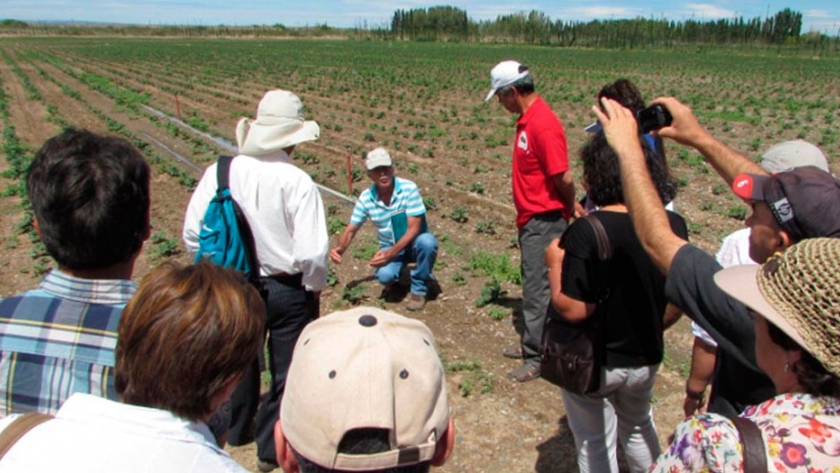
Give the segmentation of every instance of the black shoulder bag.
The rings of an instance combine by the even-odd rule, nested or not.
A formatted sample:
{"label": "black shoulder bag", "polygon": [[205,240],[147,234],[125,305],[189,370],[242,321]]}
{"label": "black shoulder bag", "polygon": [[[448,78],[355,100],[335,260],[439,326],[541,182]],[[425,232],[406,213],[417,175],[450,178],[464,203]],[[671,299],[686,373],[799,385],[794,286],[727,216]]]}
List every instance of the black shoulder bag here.
{"label": "black shoulder bag", "polygon": [[[609,294],[606,272],[599,266],[599,286],[603,291],[599,295],[595,311],[584,321],[572,324],[563,319],[550,303],[545,322],[540,349],[541,369],[540,374],[542,378],[572,393],[581,394],[591,393],[599,389],[604,346],[602,334],[605,317],[602,306]],[[593,229],[598,243],[598,259],[603,263],[611,258],[612,250],[607,234],[601,222],[593,214],[585,217]]]}

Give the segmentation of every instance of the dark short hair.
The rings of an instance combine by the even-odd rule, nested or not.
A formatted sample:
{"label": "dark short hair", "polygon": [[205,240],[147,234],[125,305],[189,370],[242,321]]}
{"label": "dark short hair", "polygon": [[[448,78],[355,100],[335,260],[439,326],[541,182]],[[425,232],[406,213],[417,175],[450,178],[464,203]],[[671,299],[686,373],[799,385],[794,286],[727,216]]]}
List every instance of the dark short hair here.
{"label": "dark short hair", "polygon": [[[388,429],[372,428],[361,428],[347,431],[338,446],[338,453],[353,454],[374,454],[390,450],[389,433]],[[293,453],[297,459],[300,473],[342,473],[345,471],[325,468],[312,462],[299,454],[296,450],[292,449]],[[430,469],[430,460],[416,464],[379,470],[370,470],[379,473],[427,473]]]}
{"label": "dark short hair", "polygon": [[626,108],[632,111],[637,112],[645,108],[645,103],[641,93],[635,85],[630,80],[622,78],[603,86],[598,93],[598,102],[600,106],[600,99],[606,97],[616,101]]}
{"label": "dark short hair", "polygon": [[[599,132],[593,135],[580,151],[580,156],[583,163],[584,178],[588,185],[588,196],[596,206],[603,206],[619,203],[624,203],[624,198],[617,155],[609,145],[603,132]],[[654,185],[663,204],[672,201],[676,194],[676,188],[667,168],[659,156],[650,146],[644,136],[639,136],[645,158],[646,164]]]}
{"label": "dark short hair", "polygon": [[116,350],[115,387],[122,401],[129,404],[164,409],[189,420],[202,420],[211,413],[213,399],[229,382],[242,374],[253,360],[263,341],[265,306],[256,289],[245,280],[241,273],[204,261],[185,267],[171,261],[160,265],[145,277],[124,312],[118,330],[118,340]]}
{"label": "dark short hair", "polygon": [[45,142],[36,154],[27,174],[28,196],[40,230],[40,237],[52,257],[62,266],[72,269],[101,269],[129,261],[141,248],[148,228],[150,199],[149,182],[149,167],[137,149],[124,139],[97,135],[85,130],[68,129]]}
{"label": "dark short hair", "polygon": [[818,360],[771,322],[767,321],[769,335],[772,342],[786,350],[801,350],[802,354],[800,360],[793,368],[798,381],[806,393],[817,396],[828,396],[840,398],[840,379],[835,375],[829,372]]}

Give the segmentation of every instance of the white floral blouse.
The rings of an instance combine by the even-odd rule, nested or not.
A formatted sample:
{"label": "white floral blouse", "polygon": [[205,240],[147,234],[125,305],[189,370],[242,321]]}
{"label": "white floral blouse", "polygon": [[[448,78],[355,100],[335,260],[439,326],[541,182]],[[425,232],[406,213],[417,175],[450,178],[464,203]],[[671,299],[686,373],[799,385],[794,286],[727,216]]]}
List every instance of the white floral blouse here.
{"label": "white floral blouse", "polygon": [[[760,429],[765,442],[769,471],[783,473],[840,473],[840,400],[830,397],[819,397],[800,393],[779,395],[759,405],[748,407],[741,416],[753,421]],[[688,419],[677,426],[673,442],[651,467],[649,472],[727,472],[742,471],[743,456],[738,432],[730,420],[717,414],[701,414]]]}

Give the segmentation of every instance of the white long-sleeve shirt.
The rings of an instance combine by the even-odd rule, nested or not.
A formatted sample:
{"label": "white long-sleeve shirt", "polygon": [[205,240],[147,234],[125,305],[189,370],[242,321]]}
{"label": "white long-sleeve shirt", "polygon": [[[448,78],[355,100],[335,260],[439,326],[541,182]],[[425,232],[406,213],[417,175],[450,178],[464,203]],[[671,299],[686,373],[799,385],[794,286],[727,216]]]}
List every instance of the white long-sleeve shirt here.
{"label": "white long-sleeve shirt", "polygon": [[[302,283],[308,290],[320,291],[326,283],[329,244],[323,203],[317,187],[308,174],[292,164],[289,156],[285,152],[279,151],[272,155],[257,157],[241,155],[232,160],[229,181],[232,196],[246,215],[254,237],[261,277],[280,273],[291,274],[302,273]],[[209,166],[195,190],[188,206],[184,222],[183,239],[189,252],[194,253],[199,249],[198,238],[206,210],[217,189],[217,163]]]}

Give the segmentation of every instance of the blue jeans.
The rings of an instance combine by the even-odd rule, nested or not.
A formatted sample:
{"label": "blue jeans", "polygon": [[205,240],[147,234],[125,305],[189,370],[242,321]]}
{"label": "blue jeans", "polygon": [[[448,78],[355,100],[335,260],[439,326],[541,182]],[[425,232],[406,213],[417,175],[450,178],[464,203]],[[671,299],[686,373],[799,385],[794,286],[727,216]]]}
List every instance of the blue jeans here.
{"label": "blue jeans", "polygon": [[427,281],[434,278],[432,271],[435,263],[438,250],[438,243],[435,237],[430,233],[422,233],[416,237],[412,243],[397,256],[384,266],[377,268],[375,275],[379,282],[384,285],[389,285],[399,281],[401,271],[404,265],[410,262],[416,262],[416,267],[410,272],[411,284],[411,293],[425,297],[428,291]]}

